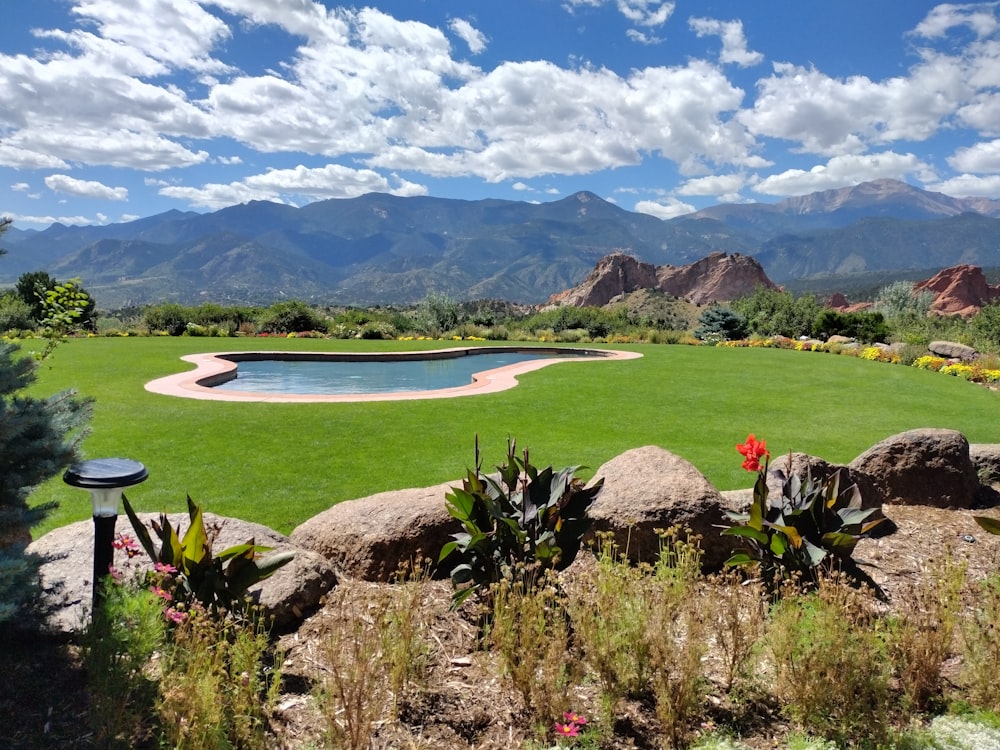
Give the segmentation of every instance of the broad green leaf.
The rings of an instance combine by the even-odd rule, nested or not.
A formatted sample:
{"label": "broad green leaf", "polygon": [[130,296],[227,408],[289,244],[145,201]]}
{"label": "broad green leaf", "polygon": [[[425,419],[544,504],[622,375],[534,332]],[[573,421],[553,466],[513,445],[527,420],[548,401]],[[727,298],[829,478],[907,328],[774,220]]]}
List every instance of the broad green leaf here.
{"label": "broad green leaf", "polygon": [[983,516],[974,516],[974,519],[979,526],[989,533],[994,534],[1000,534],[1000,520],[991,517]]}
{"label": "broad green leaf", "polygon": [[744,537],[753,539],[763,545],[767,545],[769,540],[766,532],[747,526],[735,526],[725,529],[721,535]]}
{"label": "broad green leaf", "polygon": [[726,561],[725,565],[730,566],[737,566],[742,565],[757,564],[759,561],[744,552],[736,552]]}

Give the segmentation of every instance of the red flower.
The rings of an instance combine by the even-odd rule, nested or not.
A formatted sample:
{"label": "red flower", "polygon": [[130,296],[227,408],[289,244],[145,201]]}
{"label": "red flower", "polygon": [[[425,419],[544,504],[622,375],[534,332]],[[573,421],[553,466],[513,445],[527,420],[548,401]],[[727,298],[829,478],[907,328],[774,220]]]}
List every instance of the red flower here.
{"label": "red flower", "polygon": [[766,441],[757,441],[754,435],[751,433],[744,444],[735,445],[737,450],[745,459],[741,468],[751,472],[757,472],[761,470],[760,458],[769,459],[770,454],[766,447]]}
{"label": "red flower", "polygon": [[568,723],[575,724],[581,726],[587,724],[587,719],[582,715],[578,714],[574,712],[567,712],[563,714],[564,718]]}

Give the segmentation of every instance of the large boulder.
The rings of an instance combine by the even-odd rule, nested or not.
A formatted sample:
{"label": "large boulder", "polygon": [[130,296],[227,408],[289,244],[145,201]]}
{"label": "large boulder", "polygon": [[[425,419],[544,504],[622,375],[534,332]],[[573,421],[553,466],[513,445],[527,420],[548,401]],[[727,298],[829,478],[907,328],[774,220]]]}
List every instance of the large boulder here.
{"label": "large boulder", "polygon": [[928,350],[933,354],[941,357],[966,361],[974,360],[978,355],[977,351],[972,347],[955,342],[943,341],[932,341],[928,346]]}
{"label": "large boulder", "polygon": [[[273,575],[251,588],[249,593],[273,619],[275,628],[284,630],[294,626],[318,607],[321,599],[336,583],[336,575],[332,565],[315,553],[297,547],[286,537],[264,526],[236,519],[204,513],[206,528],[219,531],[213,545],[214,554],[252,538],[257,545],[272,547],[274,552],[293,551],[295,555],[292,561],[278,569]],[[88,520],[57,528],[38,539],[28,547],[28,553],[40,556],[43,561],[40,572],[44,604],[51,627],[67,633],[85,626],[90,615],[93,592],[94,523]],[[129,560],[120,552],[116,552],[115,565],[121,569],[147,570],[152,565],[144,553]],[[168,520],[182,535],[189,525],[188,514],[168,514]],[[134,537],[131,525],[123,516],[117,523],[117,531]],[[140,513],[139,518],[148,526],[150,520],[159,519],[159,514]]]}
{"label": "large boulder", "polygon": [[341,502],[308,520],[292,531],[291,538],[293,543],[322,555],[347,576],[372,581],[388,581],[393,579],[402,563],[412,563],[428,557],[436,564],[440,550],[462,526],[448,514],[445,497],[453,487],[461,486],[459,480],[430,487],[389,491],[363,498]]}
{"label": "large boulder", "polygon": [[720,569],[735,547],[733,538],[719,536],[726,521],[724,512],[729,506],[723,497],[690,462],[657,446],[647,446],[628,451],[606,462],[595,473],[595,479],[604,478],[604,488],[589,510],[593,521],[592,534],[611,533],[619,550],[634,562],[651,562],[658,558],[660,539],[656,532],[674,527],[689,529],[692,534],[700,536],[703,553],[703,569],[712,570]]}
{"label": "large boulder", "polygon": [[961,433],[953,430],[925,428],[907,431],[887,438],[861,454],[850,463],[849,467],[859,479],[859,486],[868,504],[892,504],[925,505],[941,508],[969,508],[974,506],[979,492],[980,482],[970,456],[969,442]]}
{"label": "large boulder", "polygon": [[970,457],[980,482],[991,485],[1000,484],[1000,444],[969,444]]}

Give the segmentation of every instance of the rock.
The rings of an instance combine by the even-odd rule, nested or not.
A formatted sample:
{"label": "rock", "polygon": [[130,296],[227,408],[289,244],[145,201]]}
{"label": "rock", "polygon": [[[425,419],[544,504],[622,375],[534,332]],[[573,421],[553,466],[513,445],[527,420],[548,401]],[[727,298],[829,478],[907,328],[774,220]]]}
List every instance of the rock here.
{"label": "rock", "polygon": [[969,508],[975,504],[980,483],[970,456],[969,444],[963,434],[952,430],[927,428],[907,431],[887,438],[866,451],[852,461],[848,466],[856,477],[866,503],[878,505],[886,504],[926,505],[941,508]]}
{"label": "rock", "polygon": [[1000,287],[991,287],[986,281],[981,268],[965,264],[961,264],[941,271],[931,278],[914,285],[914,292],[929,291],[936,295],[931,307],[932,312],[942,315],[959,315],[963,317],[969,317],[977,313],[982,306],[1000,297]]}
{"label": "rock", "polygon": [[[445,496],[453,487],[462,486],[459,480],[430,487],[389,491],[363,498],[339,503],[308,520],[292,531],[291,539],[296,545],[313,551],[332,562],[337,569],[348,576],[370,581],[388,581],[393,579],[401,563],[430,558],[436,564],[440,548],[450,540],[452,534],[461,531],[461,526],[447,511]],[[446,569],[437,574],[448,574]]]}
{"label": "rock", "polygon": [[979,479],[984,484],[1000,484],[1000,444],[969,444],[970,457]]}
{"label": "rock", "polygon": [[752,257],[736,253],[729,255],[717,251],[691,265],[678,267],[662,266],[657,269],[658,289],[663,292],[696,304],[706,304],[727,301],[750,295],[759,287],[772,290],[778,290],[777,286],[768,278],[760,264]]}
{"label": "rock", "polygon": [[978,356],[974,348],[956,342],[938,341],[933,341],[928,345],[928,349],[931,353],[940,357],[965,361],[970,361],[974,359]]}
{"label": "rock", "polygon": [[661,544],[655,530],[678,526],[691,529],[692,534],[700,536],[703,553],[703,569],[718,570],[732,553],[735,546],[732,538],[719,536],[727,520],[723,512],[730,507],[723,497],[691,463],[657,446],[647,446],[628,451],[608,461],[595,472],[595,478],[604,477],[604,488],[589,510],[594,522],[591,535],[607,532],[612,533],[619,549],[633,562],[652,562],[657,558]]}
{"label": "rock", "polygon": [[600,259],[594,269],[580,285],[551,296],[542,310],[560,306],[603,306],[629,293],[644,289],[653,289],[699,304],[706,304],[734,299],[751,294],[760,286],[769,289],[778,289],[754,258],[739,254],[714,253],[688,266],[656,266],[641,262],[624,253],[616,252]]}
{"label": "rock", "polygon": [[[250,589],[249,593],[272,616],[276,629],[283,630],[293,626],[318,607],[321,599],[337,582],[334,568],[319,555],[295,547],[288,538],[262,525],[205,513],[206,528],[218,527],[219,533],[213,545],[213,553],[254,539],[256,544],[273,548],[274,552],[293,550],[295,557],[271,576]],[[40,556],[43,561],[40,572],[43,592],[43,605],[49,612],[49,623],[57,630],[69,632],[85,626],[90,615],[93,591],[94,524],[88,520],[57,528],[29,545],[28,552]],[[130,561],[116,550],[115,565],[122,569],[146,570],[152,568],[145,552]],[[168,514],[169,522],[183,534],[189,526],[188,514]],[[116,526],[118,532],[134,536],[129,520],[121,515]],[[148,526],[150,520],[159,519],[159,514],[140,513],[139,517]]]}
{"label": "rock", "polygon": [[622,295],[642,289],[656,288],[657,284],[656,267],[648,263],[641,262],[628,254],[617,252],[601,258],[594,269],[580,285],[555,295],[549,299],[547,306],[602,306]]}

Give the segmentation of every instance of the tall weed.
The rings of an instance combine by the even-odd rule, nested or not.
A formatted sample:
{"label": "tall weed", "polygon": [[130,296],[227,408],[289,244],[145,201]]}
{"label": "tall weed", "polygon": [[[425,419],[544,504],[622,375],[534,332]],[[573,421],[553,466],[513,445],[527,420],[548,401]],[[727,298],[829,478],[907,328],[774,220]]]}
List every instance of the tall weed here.
{"label": "tall weed", "polygon": [[961,595],[965,582],[965,565],[957,562],[948,554],[928,568],[914,584],[901,589],[896,598],[900,613],[887,630],[889,652],[898,677],[907,709],[926,710],[935,699],[940,699],[942,688],[942,665],[951,653],[961,605]]}
{"label": "tall weed", "polygon": [[964,661],[962,672],[962,680],[969,702],[978,708],[1000,712],[1000,628],[1000,574],[994,574],[981,582],[977,604],[962,623]]}
{"label": "tall weed", "polygon": [[489,640],[493,650],[499,657],[505,674],[518,692],[536,727],[549,728],[554,720],[572,708],[570,692],[579,676],[578,662],[569,656],[570,627],[565,598],[552,575],[543,574],[540,585],[531,583],[521,577],[512,583],[502,582],[493,586],[493,613],[489,633]]}
{"label": "tall weed", "polygon": [[875,746],[886,736],[890,671],[887,664],[885,645],[863,594],[837,579],[823,578],[817,592],[785,597],[774,606],[767,639],[768,648],[773,659],[775,691],[789,717],[808,731],[835,741],[840,745]]}

